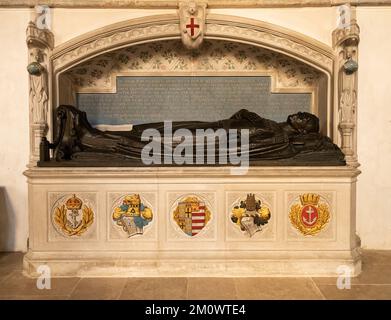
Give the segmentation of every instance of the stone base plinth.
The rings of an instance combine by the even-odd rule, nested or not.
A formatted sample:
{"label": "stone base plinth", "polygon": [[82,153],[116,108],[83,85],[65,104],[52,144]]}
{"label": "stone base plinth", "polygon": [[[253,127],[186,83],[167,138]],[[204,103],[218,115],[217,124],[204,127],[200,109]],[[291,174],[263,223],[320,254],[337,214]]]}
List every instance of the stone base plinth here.
{"label": "stone base plinth", "polygon": [[[29,211],[30,227],[29,250],[24,259],[24,270],[27,275],[38,276],[39,265],[49,265],[52,276],[111,277],[221,277],[288,276],[336,276],[341,265],[349,268],[353,277],[361,272],[361,262],[358,239],[355,233],[355,206],[357,169],[346,167],[262,167],[250,168],[246,174],[236,175],[227,167],[183,167],[181,168],[31,168],[24,174],[28,177],[29,189]],[[244,217],[251,216],[253,211],[249,211],[251,199],[255,199],[258,214],[263,217],[262,224],[246,230]],[[143,222],[140,228],[140,216]]]}

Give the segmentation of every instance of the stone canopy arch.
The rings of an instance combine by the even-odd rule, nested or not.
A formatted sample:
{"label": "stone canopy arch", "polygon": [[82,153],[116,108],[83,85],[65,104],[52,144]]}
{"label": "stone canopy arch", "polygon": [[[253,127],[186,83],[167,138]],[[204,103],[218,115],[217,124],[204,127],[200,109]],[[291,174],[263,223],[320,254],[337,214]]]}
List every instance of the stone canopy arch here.
{"label": "stone canopy arch", "polygon": [[[128,20],[110,25],[104,27],[77,37],[55,48],[51,56],[51,61],[54,75],[62,72],[82,62],[100,54],[136,44],[173,39],[181,39],[178,15],[158,15]],[[269,23],[247,18],[236,17],[227,15],[209,14],[206,19],[205,39],[215,39],[241,42],[263,47],[267,49],[285,54],[310,65],[328,74],[332,73],[334,56],[332,48],[314,39],[291,30]]]}
{"label": "stone canopy arch", "polygon": [[[324,92],[324,102],[320,113],[316,112],[323,120],[324,133],[332,136],[336,130],[333,124],[333,84],[334,56],[332,48],[312,38],[292,30],[269,23],[252,19],[218,14],[210,14],[206,16],[205,40],[221,40],[247,44],[253,46],[259,47],[288,56],[309,66],[325,75]],[[54,48],[50,57],[52,87],[51,104],[53,109],[60,104],[60,75],[76,66],[93,58],[119,49],[146,43],[177,39],[181,39],[180,22],[178,15],[172,14],[165,14],[127,20],[100,28],[77,37]]]}

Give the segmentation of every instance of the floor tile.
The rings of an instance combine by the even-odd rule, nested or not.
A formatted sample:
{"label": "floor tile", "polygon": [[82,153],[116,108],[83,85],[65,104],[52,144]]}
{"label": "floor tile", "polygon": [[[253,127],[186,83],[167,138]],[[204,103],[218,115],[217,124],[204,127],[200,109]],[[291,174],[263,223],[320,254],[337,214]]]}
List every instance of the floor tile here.
{"label": "floor tile", "polygon": [[[391,284],[391,265],[383,264],[369,264],[363,263],[363,271],[359,276],[351,278],[351,284]],[[314,282],[318,285],[336,285],[337,281],[337,277],[332,277],[330,278],[326,277],[324,278],[313,278]]]}
{"label": "floor tile", "polygon": [[362,255],[362,261],[364,265],[383,264],[387,265],[391,265],[391,250],[363,250]]}
{"label": "floor tile", "polygon": [[0,296],[0,300],[68,300],[69,297],[65,295],[16,295],[12,296]]}
{"label": "floor tile", "polygon": [[191,300],[209,299],[214,300],[220,300],[218,299],[227,300],[231,300],[237,298],[234,280],[233,278],[188,278],[188,294],[187,298]]}
{"label": "floor tile", "polygon": [[235,281],[238,299],[251,300],[260,300],[283,299],[285,300],[298,299],[302,300],[323,299],[323,297],[319,290],[310,278],[237,278]]}
{"label": "floor tile", "polygon": [[4,252],[0,252],[0,266],[4,266],[13,267],[14,270],[22,270],[24,253],[18,252],[10,252],[12,253]]}
{"label": "floor tile", "polygon": [[120,299],[127,300],[149,300],[153,299],[162,300],[179,300],[186,299],[187,287],[187,278],[129,278],[126,283],[126,285],[121,294]]}
{"label": "floor tile", "polygon": [[19,272],[14,272],[11,276],[2,281],[0,288],[0,296],[31,295],[45,295],[49,296],[56,295],[70,295],[73,290],[80,279],[78,278],[51,278],[51,289],[43,289],[41,290],[37,288],[37,279],[33,279],[25,277]]}
{"label": "floor tile", "polygon": [[14,269],[11,267],[4,265],[6,266],[0,266],[0,283],[8,277],[14,272]]}
{"label": "floor tile", "polygon": [[391,299],[391,251],[383,251],[363,250],[363,271],[361,275],[351,279],[351,290],[339,290],[336,285],[338,278],[213,278],[82,278],[52,278],[51,283],[52,290],[38,290],[36,284],[38,280],[25,277],[21,274],[23,253],[0,253],[0,299],[96,299],[166,299],[180,300],[185,299],[320,299]]}
{"label": "floor tile", "polygon": [[120,296],[124,287],[125,287],[127,280],[126,278],[82,278],[73,291],[70,297],[71,300],[111,300],[118,299]]}
{"label": "floor tile", "polygon": [[349,299],[350,300],[391,300],[391,285],[352,285],[350,289],[345,289],[341,290],[336,287],[338,286],[328,285],[318,285],[319,288],[326,299],[333,300]]}

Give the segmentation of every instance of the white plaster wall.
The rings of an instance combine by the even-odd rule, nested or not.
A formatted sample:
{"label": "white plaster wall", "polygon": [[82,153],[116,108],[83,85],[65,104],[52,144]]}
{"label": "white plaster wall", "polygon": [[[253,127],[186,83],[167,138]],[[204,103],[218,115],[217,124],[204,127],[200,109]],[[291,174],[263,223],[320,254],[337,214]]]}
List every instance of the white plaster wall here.
{"label": "white plaster wall", "polygon": [[28,77],[26,72],[27,58],[27,49],[25,43],[25,31],[29,17],[29,10],[0,10],[0,43],[1,47],[0,54],[0,250],[25,250],[28,232],[27,189],[26,179],[22,174],[28,162],[29,139],[28,122],[29,117],[28,106]]}
{"label": "white plaster wall", "polygon": [[391,249],[391,107],[391,39],[389,33],[391,29],[391,8],[360,8],[357,13],[361,32],[361,40],[359,49],[358,118],[359,127],[358,136],[358,152],[362,173],[359,177],[357,206],[358,216],[358,231],[362,240],[363,247],[370,248]]}
{"label": "white plaster wall", "polygon": [[[359,177],[358,190],[358,230],[365,248],[391,249],[391,183],[388,178],[391,174],[391,170],[387,167],[391,162],[391,110],[386,103],[391,100],[391,92],[388,88],[390,71],[389,54],[391,45],[386,36],[391,26],[391,8],[360,8],[357,13],[362,32],[362,40],[360,46],[359,101],[359,155],[363,174]],[[0,99],[1,103],[0,122],[0,250],[25,250],[28,229],[27,214],[27,186],[22,173],[28,160],[28,79],[26,70],[27,54],[25,43],[25,31],[30,14],[28,9],[2,9],[0,13],[0,39],[3,50],[0,51]],[[234,15],[263,20],[298,31],[325,43],[331,46],[331,33],[336,24],[336,8],[303,8],[296,9],[215,9],[213,13]],[[153,14],[175,13],[175,10],[153,10],[57,9],[53,11],[53,31],[58,45],[76,36],[112,23]]]}

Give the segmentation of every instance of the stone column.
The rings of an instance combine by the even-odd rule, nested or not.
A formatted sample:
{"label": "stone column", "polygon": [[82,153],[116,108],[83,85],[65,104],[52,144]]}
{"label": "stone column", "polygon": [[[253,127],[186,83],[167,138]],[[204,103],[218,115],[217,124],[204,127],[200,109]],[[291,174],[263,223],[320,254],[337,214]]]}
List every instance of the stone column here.
{"label": "stone column", "polygon": [[28,48],[28,59],[29,63],[27,69],[29,76],[29,102],[30,142],[30,155],[29,166],[35,166],[39,158],[39,148],[42,137],[46,136],[48,129],[48,116],[50,111],[49,104],[49,97],[50,93],[49,88],[49,77],[50,73],[49,58],[54,45],[54,35],[47,29],[39,29],[34,22],[29,22],[26,33],[26,40]]}
{"label": "stone column", "polygon": [[359,167],[357,155],[357,86],[358,54],[359,34],[360,30],[355,18],[355,12],[352,7],[350,23],[345,27],[336,29],[333,33],[333,47],[337,56],[336,67],[335,85],[338,108],[338,129],[341,135],[340,142],[341,149],[345,153],[347,164],[353,167]]}

